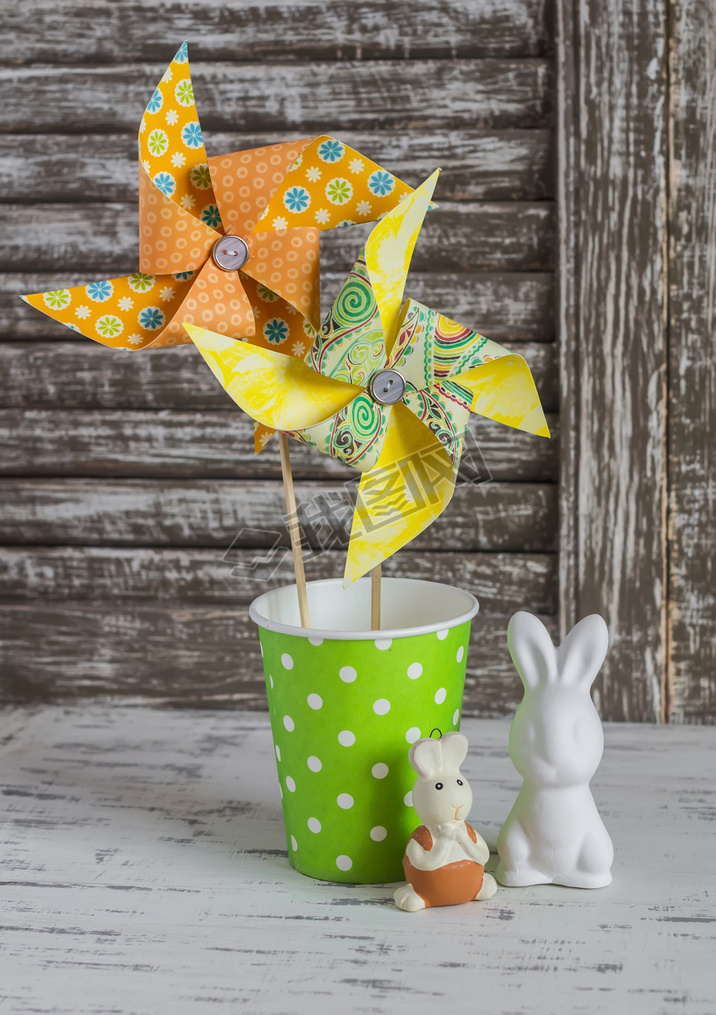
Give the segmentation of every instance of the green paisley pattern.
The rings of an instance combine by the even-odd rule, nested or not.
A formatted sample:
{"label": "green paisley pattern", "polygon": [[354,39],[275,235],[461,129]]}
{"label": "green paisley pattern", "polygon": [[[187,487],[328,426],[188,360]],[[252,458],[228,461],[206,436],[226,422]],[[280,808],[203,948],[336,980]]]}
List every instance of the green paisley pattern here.
{"label": "green paisley pattern", "polygon": [[438,439],[449,455],[454,467],[458,467],[461,454],[464,433],[469,417],[471,400],[466,404],[450,390],[451,382],[445,382],[440,385],[435,385],[432,390],[410,391],[404,398],[405,403]]}
{"label": "green paisley pattern", "polygon": [[342,410],[328,420],[292,435],[313,447],[347,464],[365,471],[374,467],[379,458],[390,413],[366,394],[360,394]]}
{"label": "green paisley pattern", "polygon": [[385,348],[379,311],[370,282],[363,252],[350,273],[319,333],[305,358],[307,364],[321,374],[343,381],[364,386],[374,372],[385,365]]}
{"label": "green paisley pattern", "polygon": [[390,366],[400,371],[409,383],[419,390],[429,388],[434,380],[433,343],[429,340],[430,332],[426,325],[426,309],[415,301],[410,300],[404,305],[397,337],[389,356]]}

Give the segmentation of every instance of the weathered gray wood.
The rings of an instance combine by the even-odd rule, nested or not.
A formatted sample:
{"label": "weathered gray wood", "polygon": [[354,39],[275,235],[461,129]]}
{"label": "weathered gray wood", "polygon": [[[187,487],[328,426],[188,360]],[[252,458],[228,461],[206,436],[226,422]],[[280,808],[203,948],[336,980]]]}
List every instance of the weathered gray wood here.
{"label": "weathered gray wood", "polygon": [[556,144],[557,151],[558,269],[556,280],[556,313],[559,356],[561,438],[560,443],[559,604],[560,638],[564,638],[580,618],[578,611],[579,476],[579,370],[578,293],[579,177],[579,53],[576,41],[577,8],[574,0],[556,0],[557,45],[556,50],[557,131]]}
{"label": "weathered gray wood", "polygon": [[[149,599],[156,601],[173,599],[186,604],[211,603],[246,605],[266,588],[295,582],[290,552],[284,547],[269,565],[256,565],[257,552],[250,549],[234,549],[224,555],[212,549],[73,547],[34,547],[0,548],[0,599],[65,601]],[[468,589],[480,599],[482,612],[508,614],[522,608],[549,615],[556,613],[556,554],[416,553],[409,548],[388,559],[383,566],[384,575],[449,582]],[[341,576],[346,558],[341,551],[327,550],[315,555],[306,554],[306,566],[311,580]]]}
{"label": "weathered gray wood", "polygon": [[[501,890],[486,904],[458,906],[407,916],[392,905],[393,886],[330,885],[304,878],[289,867],[272,741],[267,716],[85,704],[8,712],[3,719],[4,822],[0,844],[4,858],[2,1003],[7,1012],[135,1015],[160,1012],[201,1015],[210,1010],[326,1015],[330,1012],[405,1015],[473,1011],[477,994],[481,1011],[553,1015],[571,1012],[712,1015],[715,926],[713,918],[713,787],[716,780],[716,735],[712,729],[668,729],[610,724],[605,728],[606,752],[592,789],[616,846],[613,887],[592,892],[548,886]],[[463,768],[476,793],[470,820],[492,846],[521,783],[506,752],[509,722],[468,719],[461,724],[471,746]]]}
{"label": "weathered gray wood", "polygon": [[[409,294],[528,355],[558,438],[553,338],[554,192],[550,129],[552,117],[551,10],[546,0],[472,0],[354,4],[345,0],[263,0],[241,5],[159,2],[92,5],[29,0],[4,14],[0,81],[13,100],[6,103],[0,164],[2,267],[0,385],[0,475],[0,541],[1,596],[25,599],[19,614],[0,613],[5,656],[19,694],[150,693],[159,701],[219,700],[263,702],[257,646],[246,617],[247,589],[236,597],[230,566],[220,559],[241,528],[233,558],[243,565],[280,533],[283,510],[275,449],[254,457],[249,426],[206,372],[186,374],[192,349],[129,358],[84,342],[21,303],[16,295],[124,273],[137,267],[135,130],[147,99],[182,36],[189,37],[198,107],[210,153],[321,131],[334,132],[414,184],[443,163],[438,212],[431,214],[409,283]],[[443,577],[480,589],[487,628],[479,640],[479,665],[469,673],[470,700],[496,712],[512,707],[519,687],[503,646],[506,615],[520,604],[551,618],[555,604],[557,440],[544,442],[474,420],[472,425],[496,483],[461,487],[440,523],[386,565],[386,572]],[[294,463],[304,512],[355,474],[295,444]],[[328,236],[323,246],[324,308],[331,304],[366,228]],[[314,576],[340,571],[340,552],[308,559]],[[203,661],[218,651],[223,657],[207,686]],[[237,659],[245,648],[247,671],[237,676]]]}
{"label": "weathered gray wood", "polygon": [[[157,481],[0,479],[0,544],[216,547],[226,550],[241,532],[237,545],[267,547],[283,531],[281,521],[286,510],[279,481],[238,482],[227,480]],[[437,524],[432,525],[411,544],[411,549],[474,552],[550,552],[555,549],[557,492],[553,484],[489,483],[477,486],[459,483],[452,501]],[[316,512],[327,502],[316,499],[337,494],[342,487],[336,483],[300,482],[297,487],[300,520],[306,522],[305,510]],[[346,519],[335,519],[335,531],[345,536],[350,510]],[[304,524],[312,545],[321,545],[321,536]],[[343,495],[352,505],[355,486],[351,486]]]}
{"label": "weathered gray wood", "polygon": [[[333,134],[350,129],[419,129],[549,127],[552,109],[552,78],[550,61],[535,59],[489,59],[413,60],[401,61],[399,74],[393,61],[291,63],[284,61],[257,61],[253,63],[192,63],[191,70],[201,123],[205,130],[235,130],[243,132],[324,132]],[[136,130],[147,102],[166,66],[129,63],[116,66],[51,67],[40,65],[0,70],[0,91],[15,98],[4,108],[3,131],[20,133],[93,132],[109,133]]]}
{"label": "weathered gray wood", "polygon": [[[170,349],[160,355],[127,355],[84,339],[80,341],[0,343],[0,375],[4,380],[0,393],[0,408],[85,409],[128,409],[221,410],[233,405],[208,369],[197,369],[196,354],[191,345]],[[557,351],[552,343],[508,343],[505,347],[525,357],[533,373],[545,410],[553,413],[557,407],[558,393]]]}
{"label": "weathered gray wood", "polygon": [[713,491],[716,480],[716,361],[714,339],[716,332],[716,200],[716,7],[707,0],[686,0],[673,7],[670,96],[672,187],[670,193],[669,237],[670,243],[668,476],[669,480],[669,622],[670,690],[669,713],[675,721],[716,721],[716,498]]}
{"label": "weathered gray wood", "polygon": [[[53,272],[59,286],[62,270],[76,272],[83,268],[88,272],[114,276],[136,270],[138,263],[137,206],[111,203],[79,205],[44,204],[0,206],[0,230],[5,237],[0,257],[0,268],[9,271]],[[475,270],[520,271],[551,270],[554,259],[554,209],[551,202],[457,203],[445,202],[427,218],[411,262],[416,271],[447,270]],[[358,225],[351,229],[328,231],[321,239],[322,262],[327,270],[348,270],[354,263],[362,242],[371,226]]]}
{"label": "weathered gray wood", "polygon": [[367,1],[358,5],[349,0],[275,0],[242,4],[170,2],[124,0],[120,6],[110,0],[94,2],[89,17],[86,4],[76,0],[58,5],[50,0],[26,0],[21,4],[8,4],[4,14],[4,34],[0,44],[0,58],[5,62],[118,63],[130,58],[157,63],[158,67],[172,58],[175,40],[189,39],[191,60],[337,59],[342,60],[428,56],[540,56],[551,52],[552,36],[548,5],[542,0],[468,0],[446,3],[435,0],[420,3]]}
{"label": "weathered gray wood", "polygon": [[[45,602],[5,604],[0,612],[0,702],[4,704],[33,701],[66,700],[103,695],[141,697],[172,705],[266,709],[265,689],[257,631],[244,605],[199,606],[173,601],[150,605],[145,601]],[[507,616],[487,613],[473,621],[464,706],[465,714],[503,715],[512,712],[521,698],[521,687],[506,646]],[[555,617],[540,617],[552,633],[555,629]]]}
{"label": "weathered gray wood", "polygon": [[[579,109],[578,161],[577,326],[562,337],[574,348],[578,370],[571,396],[578,399],[576,412],[578,473],[576,503],[565,502],[565,510],[577,510],[578,538],[576,587],[562,591],[574,597],[576,616],[598,611],[608,620],[612,645],[597,685],[597,696],[604,713],[614,718],[652,720],[663,718],[665,665],[665,548],[664,544],[666,295],[664,254],[665,244],[666,186],[664,113],[666,58],[666,0],[629,0],[620,6],[588,0],[578,8],[576,29]],[[568,350],[565,364],[573,361]]]}
{"label": "weathered gray wood", "polygon": [[[188,412],[165,410],[157,412],[130,410],[77,411],[0,409],[0,444],[3,448],[0,475],[51,476],[206,477],[257,478],[263,476],[281,476],[277,452],[273,447],[256,456],[253,445],[253,424],[224,393],[225,411]],[[485,464],[484,474],[498,480],[549,481],[557,479],[558,421],[551,416],[552,440],[540,438],[473,415],[469,425]],[[294,469],[297,477],[310,476],[356,477],[357,472],[304,446],[296,448]]]}
{"label": "weathered gray wood", "polygon": [[[538,129],[492,131],[467,129],[424,132],[414,129],[409,132],[341,131],[340,138],[409,183],[418,183],[440,166],[439,196],[441,200],[538,200],[554,196],[551,131]],[[5,139],[0,157],[0,192],[4,201],[45,202],[137,201],[137,150],[136,130],[124,135],[11,135]],[[276,141],[276,135],[205,132],[204,139],[209,155],[265,146]]]}
{"label": "weathered gray wood", "polygon": [[[427,273],[411,272],[408,290],[410,295],[461,322],[472,325],[496,340],[549,341],[554,337],[553,276],[549,273],[447,273]],[[11,339],[60,337],[64,339],[75,338],[68,330],[22,302],[17,295],[53,289],[58,283],[58,273],[36,274],[8,274],[0,275],[0,336]],[[345,279],[344,273],[322,271],[322,303],[328,307]],[[90,281],[89,274],[77,274],[72,270],[67,273],[61,272],[61,281],[69,287]]]}

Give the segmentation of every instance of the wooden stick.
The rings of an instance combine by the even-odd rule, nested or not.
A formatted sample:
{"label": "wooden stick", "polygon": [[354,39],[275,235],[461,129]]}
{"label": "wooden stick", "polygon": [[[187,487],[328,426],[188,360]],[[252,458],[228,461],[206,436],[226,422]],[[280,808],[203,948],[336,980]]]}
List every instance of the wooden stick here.
{"label": "wooden stick", "polygon": [[289,534],[291,543],[298,598],[301,627],[310,628],[310,619],[305,575],[293,480],[291,468],[287,433],[279,432],[279,447]]}
{"label": "wooden stick", "polygon": [[379,630],[381,626],[381,564],[377,564],[371,571],[371,629],[375,630]]}

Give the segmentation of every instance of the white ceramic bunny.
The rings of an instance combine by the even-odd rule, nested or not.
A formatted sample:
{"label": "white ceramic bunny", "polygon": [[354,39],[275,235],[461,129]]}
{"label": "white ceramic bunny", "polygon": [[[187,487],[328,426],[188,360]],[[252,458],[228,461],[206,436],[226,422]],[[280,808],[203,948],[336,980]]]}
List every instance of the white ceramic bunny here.
{"label": "white ceramic bunny", "polygon": [[495,893],[497,886],[491,875],[484,873],[484,866],[489,856],[489,850],[485,842],[466,821],[474,798],[469,785],[459,769],[467,754],[468,740],[459,732],[449,732],[439,739],[423,738],[414,743],[409,752],[409,761],[417,773],[413,794],[413,805],[423,824],[416,829],[408,842],[403,862],[407,883],[396,890],[393,898],[401,910],[415,911],[434,906],[454,905],[469,901],[488,899]]}
{"label": "white ceramic bunny", "polygon": [[530,613],[520,612],[513,616],[508,627],[508,648],[526,690],[510,729],[509,750],[513,764],[525,781],[496,842],[500,860],[497,877],[501,884],[511,887],[550,883],[582,888],[598,888],[610,884],[613,844],[601,819],[588,785],[602,758],[604,742],[600,720],[589,691],[609,648],[606,621],[594,614],[579,622],[556,650],[544,625]]}

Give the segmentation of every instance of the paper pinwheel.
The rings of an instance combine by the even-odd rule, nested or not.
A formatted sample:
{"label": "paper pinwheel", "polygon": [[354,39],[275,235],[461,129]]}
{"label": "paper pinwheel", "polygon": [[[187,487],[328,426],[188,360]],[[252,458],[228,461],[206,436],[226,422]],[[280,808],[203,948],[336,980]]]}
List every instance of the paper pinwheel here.
{"label": "paper pinwheel", "polygon": [[329,136],[309,138],[207,159],[197,113],[185,42],[177,53],[147,105],[139,131],[140,271],[127,276],[23,297],[30,304],[75,331],[109,346],[137,350],[189,343],[182,321],[199,324],[230,336],[249,339],[254,344],[303,356],[319,324],[319,232],[352,222],[373,221],[391,209],[412,189],[352,148]]}
{"label": "paper pinwheel", "polygon": [[262,424],[281,430],[362,471],[345,572],[346,582],[355,580],[410,541],[440,514],[452,496],[470,411],[513,427],[548,437],[549,433],[529,366],[520,356],[410,299],[400,308],[410,257],[437,178],[437,172],[375,227],[307,356],[302,360],[246,345],[189,325],[187,330],[214,373],[236,403]]}

